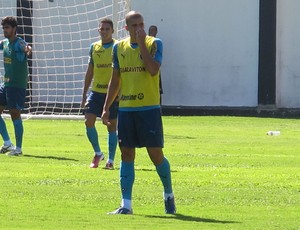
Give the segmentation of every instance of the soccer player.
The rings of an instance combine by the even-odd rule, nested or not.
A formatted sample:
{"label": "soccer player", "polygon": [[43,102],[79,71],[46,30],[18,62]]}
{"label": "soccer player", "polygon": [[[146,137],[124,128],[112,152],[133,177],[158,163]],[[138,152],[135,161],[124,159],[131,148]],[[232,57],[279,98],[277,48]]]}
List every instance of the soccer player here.
{"label": "soccer player", "polygon": [[159,71],[162,60],[162,43],[160,39],[148,36],[144,30],[144,22],[143,17],[139,12],[131,11],[125,16],[126,24],[125,28],[129,33],[130,37],[123,40],[114,45],[113,52],[113,73],[110,81],[105,104],[103,109],[102,118],[103,124],[110,126],[112,124],[109,118],[109,108],[120,91],[119,99],[118,130],[119,146],[121,151],[120,184],[122,196],[121,207],[114,211],[107,214],[132,214],[132,190],[135,177],[134,163],[135,157],[135,149],[138,147],[146,147],[149,157],[155,166],[164,188],[163,194],[165,205],[165,212],[172,215],[176,212],[173,192],[172,187],[170,167],[169,161],[165,158],[162,150],[163,146],[163,131],[161,113],[159,101]]}
{"label": "soccer player", "polygon": [[[90,46],[89,58],[89,62],[85,77],[82,100],[81,106],[85,108],[85,120],[86,132],[88,139],[92,146],[95,154],[89,168],[97,168],[100,161],[104,159],[104,155],[101,150],[98,138],[98,133],[95,126],[96,119],[101,116],[109,82],[112,72],[112,50],[113,44],[117,41],[112,38],[114,32],[112,19],[104,19],[100,21],[98,31],[100,35],[101,39]],[[117,123],[118,103],[115,99],[110,108],[110,115],[111,125],[107,127],[108,135],[108,159],[105,166],[106,169],[114,169],[114,161],[117,144],[117,133],[116,129]],[[92,89],[87,99],[87,93],[91,84],[92,82]]]}
{"label": "soccer player", "polygon": [[17,156],[22,155],[22,148],[23,134],[24,130],[21,115],[21,110],[24,108],[26,93],[28,78],[28,68],[27,57],[31,52],[31,47],[21,38],[17,36],[17,21],[15,17],[9,16],[2,19],[1,23],[3,30],[5,39],[0,42],[0,49],[3,50],[4,64],[5,73],[4,76],[4,83],[0,85],[0,114],[2,114],[4,109],[8,109],[13,123],[15,135],[16,146],[13,145],[10,139],[5,122],[0,115],[0,133],[3,139],[4,143],[1,147],[0,152],[2,154],[6,153],[11,156]]}
{"label": "soccer player", "polygon": [[156,37],[157,33],[158,33],[158,29],[157,26],[153,25],[151,25],[148,30],[148,35],[151,36]]}
{"label": "soccer player", "polygon": [[[148,35],[151,36],[156,37],[157,33],[158,33],[158,29],[156,25],[151,25],[148,30]],[[160,104],[162,104],[162,97],[163,91],[161,77],[161,71],[159,74],[159,82],[160,98]]]}

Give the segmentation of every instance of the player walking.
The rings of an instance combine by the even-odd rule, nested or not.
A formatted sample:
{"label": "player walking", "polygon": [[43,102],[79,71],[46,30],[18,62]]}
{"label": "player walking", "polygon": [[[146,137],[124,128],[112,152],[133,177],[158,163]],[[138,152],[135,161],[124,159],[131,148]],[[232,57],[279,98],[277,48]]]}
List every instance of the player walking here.
{"label": "player walking", "polygon": [[[112,69],[112,48],[114,43],[116,42],[112,37],[113,32],[114,32],[112,19],[102,19],[100,22],[98,31],[102,39],[92,44],[90,48],[90,55],[88,67],[86,72],[81,106],[85,108],[85,120],[86,132],[88,139],[92,146],[95,154],[90,166],[92,168],[97,168],[100,161],[104,159],[104,155],[101,150],[98,138],[98,133],[95,126],[96,118],[101,116],[101,114],[105,100],[109,81],[111,77]],[[108,152],[109,156],[105,168],[110,169],[114,169],[114,161],[117,143],[117,131],[116,133],[117,119],[118,103],[115,99],[110,108],[110,112],[111,126],[107,126],[108,134]],[[91,84],[92,82],[92,90],[87,99],[87,93]]]}

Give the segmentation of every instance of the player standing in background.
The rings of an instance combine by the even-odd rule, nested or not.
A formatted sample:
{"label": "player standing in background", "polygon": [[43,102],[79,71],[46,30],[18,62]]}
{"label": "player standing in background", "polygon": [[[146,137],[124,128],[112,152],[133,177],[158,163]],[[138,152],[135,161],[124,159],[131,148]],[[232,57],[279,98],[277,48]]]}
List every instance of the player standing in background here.
{"label": "player standing in background", "polygon": [[15,17],[9,16],[4,18],[3,18],[1,23],[3,30],[5,39],[0,42],[0,49],[3,50],[4,64],[5,73],[4,76],[4,83],[0,87],[0,113],[1,115],[6,107],[8,109],[13,123],[16,143],[16,147],[12,144],[6,126],[5,122],[0,115],[0,132],[4,142],[5,143],[1,146],[0,153],[7,153],[7,155],[16,156],[22,155],[22,145],[24,129],[20,111],[24,108],[28,78],[28,68],[27,57],[31,52],[31,47],[21,38],[17,36],[17,21]]}
{"label": "player standing in background", "polygon": [[[101,116],[109,82],[112,72],[112,50],[113,44],[117,41],[112,38],[113,31],[114,32],[112,19],[102,19],[100,22],[98,31],[102,39],[90,45],[89,62],[88,67],[86,72],[81,106],[85,108],[85,123],[87,136],[93,148],[95,155],[90,165],[91,168],[97,168],[100,161],[104,159],[104,155],[101,150],[98,138],[98,134],[95,125],[96,119]],[[117,133],[116,129],[117,123],[118,103],[115,99],[110,108],[110,114],[111,126],[107,126],[108,136],[108,150],[109,156],[105,168],[110,169],[114,169],[114,161],[117,144]],[[87,93],[91,84],[92,82],[92,89],[87,99]]]}
{"label": "player standing in background", "polygon": [[109,108],[120,91],[120,100],[118,120],[119,144],[121,152],[120,183],[122,198],[121,207],[114,211],[107,214],[132,214],[132,192],[135,176],[134,164],[135,156],[135,148],[140,147],[146,147],[149,156],[156,167],[157,172],[162,182],[164,189],[165,212],[172,215],[176,212],[173,192],[172,187],[170,166],[169,161],[165,158],[162,150],[164,142],[163,137],[163,131],[161,113],[159,99],[159,71],[162,60],[162,43],[160,39],[148,36],[144,30],[144,22],[143,17],[139,12],[131,11],[125,16],[126,24],[125,28],[129,33],[130,37],[122,40],[114,46],[113,53],[113,73],[110,81],[105,104],[103,109],[102,120],[103,124],[110,126],[111,122],[109,118]]}
{"label": "player standing in background", "polygon": [[151,36],[156,37],[157,33],[158,33],[158,29],[157,26],[153,25],[151,25],[148,30],[148,35]]}
{"label": "player standing in background", "polygon": [[[158,33],[158,29],[157,26],[153,25],[151,25],[148,30],[148,35],[151,36],[156,37],[157,33]],[[162,104],[162,97],[163,91],[161,77],[161,71],[159,74],[159,82],[160,98],[160,104]]]}

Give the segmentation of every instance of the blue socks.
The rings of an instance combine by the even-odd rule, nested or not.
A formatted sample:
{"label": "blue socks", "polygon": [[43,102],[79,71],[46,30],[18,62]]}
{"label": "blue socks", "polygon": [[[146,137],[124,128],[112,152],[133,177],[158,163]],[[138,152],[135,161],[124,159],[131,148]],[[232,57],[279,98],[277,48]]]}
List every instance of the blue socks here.
{"label": "blue socks", "polygon": [[100,153],[101,152],[99,143],[98,139],[98,135],[97,131],[95,127],[89,127],[91,128],[86,127],[86,130],[87,136],[89,140],[93,147],[95,154],[96,152]]}
{"label": "blue socks", "polygon": [[4,141],[6,141],[10,140],[6,125],[1,115],[0,117],[0,133]]}
{"label": "blue socks", "polygon": [[[21,119],[17,119],[19,120],[13,120],[14,132],[15,130],[16,147],[21,150],[22,147],[23,135],[24,132],[23,123]],[[9,135],[7,130],[6,125],[2,117],[0,115],[0,133],[5,143],[10,142],[10,140]]]}
{"label": "blue socks", "polygon": [[16,146],[17,147],[21,149],[22,147],[23,134],[24,130],[23,127],[23,123],[21,119],[17,119],[19,120],[13,120],[14,130],[15,132]]}
{"label": "blue socks", "polygon": [[[127,162],[121,161],[120,172],[120,179],[122,198],[122,207],[124,207],[128,209],[131,209],[132,191],[134,180],[135,179],[134,162]],[[163,161],[160,165],[156,166],[156,169],[164,187],[164,193],[165,199],[169,197],[173,197],[172,185],[171,178],[170,166],[169,162],[165,157]]]}
{"label": "blue socks", "polygon": [[135,177],[134,166],[134,162],[127,162],[121,161],[120,168],[120,181],[121,187],[122,199],[131,200],[132,200],[132,190]]}
{"label": "blue socks", "polygon": [[117,132],[115,131],[113,132],[109,132],[108,135],[108,144],[109,156],[109,160],[112,164],[114,161],[117,145],[118,140],[117,136]]}
{"label": "blue socks", "polygon": [[[95,126],[93,127],[86,127],[86,133],[89,140],[92,145],[93,149],[96,154],[99,153],[101,153],[101,150],[98,138],[98,133]],[[118,140],[117,137],[117,133],[116,131],[114,132],[109,132],[108,135],[108,142],[109,160],[112,164],[114,161],[117,145]]]}
{"label": "blue socks", "polygon": [[160,165],[156,166],[156,169],[159,176],[164,187],[164,193],[168,194],[172,194],[172,186],[171,177],[170,166],[169,162],[165,157],[163,161]]}

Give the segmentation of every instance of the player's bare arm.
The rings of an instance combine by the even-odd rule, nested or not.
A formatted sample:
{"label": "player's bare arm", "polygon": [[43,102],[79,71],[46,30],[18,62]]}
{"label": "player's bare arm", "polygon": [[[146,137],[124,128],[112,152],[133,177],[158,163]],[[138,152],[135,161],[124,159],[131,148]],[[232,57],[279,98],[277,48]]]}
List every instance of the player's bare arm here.
{"label": "player's bare arm", "polygon": [[88,66],[88,68],[86,72],[84,83],[84,87],[82,97],[81,107],[82,109],[85,105],[87,97],[87,93],[92,81],[93,77],[93,65],[90,63]]}
{"label": "player's bare arm", "polygon": [[103,124],[108,126],[111,124],[109,120],[109,109],[111,105],[117,96],[119,92],[121,81],[120,77],[120,73],[119,69],[113,69],[113,71],[111,79],[108,86],[108,91],[106,97],[105,103],[103,107],[103,110],[101,118]]}
{"label": "player's bare arm", "polygon": [[156,61],[154,59],[149,52],[147,48],[145,43],[146,33],[144,30],[145,29],[139,28],[141,29],[137,29],[136,34],[136,40],[140,48],[142,58],[146,68],[151,75],[153,76],[157,74],[160,68],[160,64]]}

